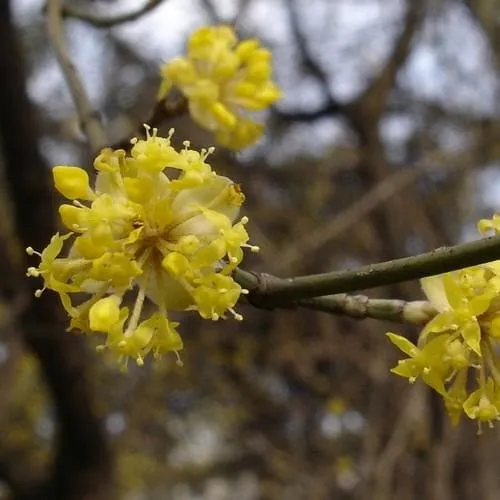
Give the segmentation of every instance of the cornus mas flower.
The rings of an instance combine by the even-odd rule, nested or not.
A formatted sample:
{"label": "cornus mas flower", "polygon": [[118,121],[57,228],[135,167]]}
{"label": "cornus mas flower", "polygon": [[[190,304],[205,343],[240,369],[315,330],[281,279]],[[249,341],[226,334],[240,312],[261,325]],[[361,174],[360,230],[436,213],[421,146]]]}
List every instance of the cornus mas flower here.
{"label": "cornus mas flower", "polygon": [[478,421],[480,430],[482,421],[491,424],[500,418],[500,362],[498,355],[500,344],[500,260],[490,263],[423,279],[421,283],[427,297],[438,313],[424,328],[416,345],[400,335],[388,333],[388,338],[410,358],[402,360],[391,371],[414,382],[418,378],[436,390],[444,399],[447,410],[453,422],[457,423],[462,413]]}
{"label": "cornus mas flower", "polygon": [[172,87],[179,89],[188,100],[190,114],[200,126],[213,132],[217,141],[226,147],[237,150],[244,148],[257,142],[263,132],[263,126],[252,119],[250,113],[264,110],[281,97],[281,92],[271,80],[271,53],[260,45],[256,39],[245,40],[239,43],[233,30],[228,25],[217,27],[201,27],[189,39],[186,57],[175,58],[161,68],[162,83],[159,92],[159,98],[163,99]]}
{"label": "cornus mas flower", "polygon": [[[157,357],[171,351],[176,353],[182,349],[182,341],[177,330],[178,323],[170,321],[168,315],[170,310],[195,310],[204,318],[214,320],[225,318],[228,313],[238,320],[243,318],[233,309],[244,290],[229,275],[243,258],[242,248],[259,249],[247,244],[246,216],[235,222],[244,199],[238,185],[214,172],[206,160],[212,149],[195,152],[186,141],[183,149],[177,152],[171,145],[172,129],[167,138],[158,137],[156,128],[150,133],[148,126],[146,140],[134,139],[130,155],[121,150],[104,149],[94,161],[97,172],[95,187],[91,189],[88,175],[83,169],[72,166],[57,166],[52,170],[56,189],[72,203],[60,205],[59,211],[63,224],[71,231],[64,235],[55,234],[46,249],[39,253],[28,247],[28,253],[40,255],[40,266],[28,268],[28,276],[42,276],[45,285],[36,295],[47,289],[56,291],[70,317],[70,327],[91,334],[97,332],[105,333],[106,339],[101,348],[108,348],[125,363],[132,356],[140,366],[145,356],[151,352]],[[76,305],[72,295],[83,293],[90,297]],[[154,312],[146,314],[146,299],[154,305]],[[125,295],[134,295],[131,310],[123,304],[129,299]],[[67,256],[59,257],[65,244],[71,244]]]}

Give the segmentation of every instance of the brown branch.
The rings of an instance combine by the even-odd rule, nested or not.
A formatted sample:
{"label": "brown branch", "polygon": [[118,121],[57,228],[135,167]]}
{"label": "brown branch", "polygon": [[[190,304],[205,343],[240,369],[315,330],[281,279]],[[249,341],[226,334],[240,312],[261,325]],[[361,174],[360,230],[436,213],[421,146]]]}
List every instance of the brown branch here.
{"label": "brown branch", "polygon": [[86,12],[70,5],[65,5],[62,10],[62,15],[65,17],[78,19],[93,25],[98,28],[107,28],[133,21],[138,19],[145,14],[151,11],[160,5],[163,0],[148,0],[144,5],[131,12],[119,15],[111,16],[101,16]]}
{"label": "brown branch", "polygon": [[358,119],[366,121],[368,116],[370,121],[378,121],[386,105],[389,93],[393,87],[398,73],[410,53],[411,46],[414,36],[424,17],[425,9],[425,1],[417,1],[409,0],[407,3],[407,11],[404,21],[404,27],[399,36],[395,42],[392,52],[383,68],[363,93],[351,103],[347,107],[348,114],[360,115]]}
{"label": "brown branch", "polygon": [[107,139],[105,131],[101,124],[99,114],[92,106],[85,89],[71,58],[66,42],[63,30],[62,9],[62,0],[48,0],[47,7],[47,25],[48,33],[55,50],[56,56],[69,88],[81,125],[90,147],[94,154],[107,144]]}
{"label": "brown branch", "polygon": [[[159,127],[167,120],[171,118],[179,117],[186,113],[188,109],[188,102],[183,95],[171,92],[167,98],[156,103],[148,118],[143,123],[153,127]],[[141,137],[144,133],[144,127],[140,126],[133,135],[122,139],[114,143],[111,147],[114,149],[121,149],[128,150],[131,145],[130,141],[132,137]]]}
{"label": "brown branch", "polygon": [[332,116],[342,112],[345,107],[334,98],[330,90],[329,83],[329,76],[312,53],[309,46],[309,42],[300,24],[300,17],[296,0],[292,0],[288,5],[291,28],[297,42],[297,48],[299,52],[300,59],[307,73],[312,75],[321,84],[326,100],[325,104],[318,108],[313,110],[288,110],[281,107],[274,107],[275,114],[282,119],[303,122],[313,121],[323,117]]}
{"label": "brown branch", "polygon": [[[389,95],[395,84],[397,74],[410,53],[411,44],[423,17],[426,1],[416,2],[409,0],[406,2],[407,8],[403,28],[394,43],[392,51],[385,64],[364,92],[353,101],[346,106],[346,115],[352,128],[357,135],[360,148],[362,154],[358,169],[359,174],[367,192],[392,174],[388,164],[384,144],[380,136],[380,121],[387,104]],[[393,258],[404,250],[402,245],[400,221],[394,217],[394,213],[404,213],[402,198],[388,198],[390,203],[385,206],[383,211],[372,212],[370,218],[374,229],[378,237],[378,245],[374,252],[378,261]],[[394,290],[393,293],[399,294],[402,290]],[[411,193],[407,191],[407,198],[411,197]]]}

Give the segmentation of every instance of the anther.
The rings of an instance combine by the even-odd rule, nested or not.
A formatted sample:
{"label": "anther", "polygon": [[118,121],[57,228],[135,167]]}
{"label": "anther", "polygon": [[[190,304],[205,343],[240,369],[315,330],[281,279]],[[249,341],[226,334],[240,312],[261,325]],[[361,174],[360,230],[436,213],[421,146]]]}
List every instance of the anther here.
{"label": "anther", "polygon": [[40,276],[40,272],[37,268],[33,267],[28,267],[26,275],[29,277],[38,277]]}

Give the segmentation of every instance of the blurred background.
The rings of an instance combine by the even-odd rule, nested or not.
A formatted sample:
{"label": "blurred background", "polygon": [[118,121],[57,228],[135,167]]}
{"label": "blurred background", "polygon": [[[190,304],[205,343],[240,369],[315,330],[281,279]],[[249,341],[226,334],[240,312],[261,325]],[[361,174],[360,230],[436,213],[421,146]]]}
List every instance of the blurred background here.
{"label": "blurred background", "polygon": [[[24,275],[23,246],[44,247],[56,225],[48,167],[62,163],[92,166],[67,87],[47,35],[43,0],[11,0],[0,5],[0,199],[0,255],[2,259],[0,322],[0,499],[250,500],[397,499],[500,499],[498,428],[477,437],[475,422],[464,421],[452,429],[440,399],[423,387],[389,374],[399,355],[383,334],[391,328],[415,338],[416,328],[300,310],[260,310],[240,305],[246,321],[209,322],[185,315],[181,329],[185,344],[180,368],[172,357],[121,373],[113,361],[94,351],[95,341],[64,332],[65,322],[56,299],[48,294],[33,302]],[[137,20],[103,29],[81,19],[67,18],[64,25],[72,58],[114,144],[135,133],[154,107],[161,63],[182,52],[190,32],[202,24],[233,23],[242,37],[257,37],[272,50],[276,80],[285,97],[267,114],[267,134],[257,146],[236,155],[218,148],[211,165],[243,186],[252,242],[263,249],[245,260],[244,268],[286,276],[346,268],[412,254],[478,237],[475,225],[479,218],[491,215],[499,205],[500,115],[499,110],[500,0],[163,0]],[[130,12],[144,4],[136,0],[81,1],[66,3],[96,17]],[[178,143],[189,137],[195,147],[211,144],[211,138],[184,116],[163,123],[164,130],[174,126]],[[366,292],[373,297],[422,299],[417,282]]]}

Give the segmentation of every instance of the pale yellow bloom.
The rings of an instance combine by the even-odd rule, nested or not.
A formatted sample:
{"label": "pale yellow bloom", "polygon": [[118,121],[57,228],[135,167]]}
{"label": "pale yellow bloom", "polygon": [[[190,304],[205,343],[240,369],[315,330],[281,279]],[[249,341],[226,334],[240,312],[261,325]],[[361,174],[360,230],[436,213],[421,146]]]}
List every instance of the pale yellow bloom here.
{"label": "pale yellow bloom", "polygon": [[453,422],[457,423],[462,413],[481,422],[491,422],[500,418],[500,400],[498,393],[500,386],[500,376],[498,354],[500,331],[500,305],[499,296],[500,260],[489,263],[422,279],[422,287],[429,301],[437,311],[437,315],[426,325],[420,334],[417,346],[405,338],[391,333],[388,338],[410,358],[400,361],[391,371],[414,382],[418,377],[434,389],[444,398],[447,409]]}
{"label": "pale yellow bloom", "polygon": [[233,29],[229,26],[201,27],[190,37],[186,56],[175,58],[161,67],[162,82],[159,92],[159,98],[163,99],[172,87],[179,89],[188,100],[191,117],[201,126],[213,132],[217,141],[228,148],[239,150],[251,145],[258,141],[263,132],[263,127],[252,115],[266,109],[281,97],[281,92],[271,79],[271,53],[255,39],[238,42]]}
{"label": "pale yellow bloom", "polygon": [[[150,351],[156,356],[182,349],[182,341],[177,330],[178,323],[169,321],[170,311],[196,310],[203,318],[214,320],[226,317],[228,313],[238,320],[243,317],[233,309],[244,290],[229,275],[243,257],[242,248],[258,249],[249,244],[245,226],[247,218],[237,219],[244,197],[239,187],[228,178],[217,175],[206,161],[211,150],[199,152],[190,149],[188,142],[180,152],[171,147],[170,136],[163,138],[148,129],[146,140],[134,140],[130,156],[121,150],[104,149],[94,162],[97,173],[95,186],[91,189],[88,174],[81,168],[70,166],[58,166],[53,169],[55,187],[74,204],[62,204],[59,211],[63,223],[71,232],[63,236],[56,234],[46,249],[39,254],[29,247],[28,253],[40,255],[41,265],[28,269],[28,275],[43,278],[44,287],[58,292],[62,302],[71,319],[70,326],[90,334],[101,332],[106,338],[104,345],[126,362],[128,357],[134,357],[139,365]],[[144,306],[146,299],[156,305],[156,311],[144,318]],[[75,304],[73,294],[90,294],[89,300]],[[130,290],[137,290],[132,308],[126,307]],[[68,238],[73,238],[66,257],[59,257]]]}

